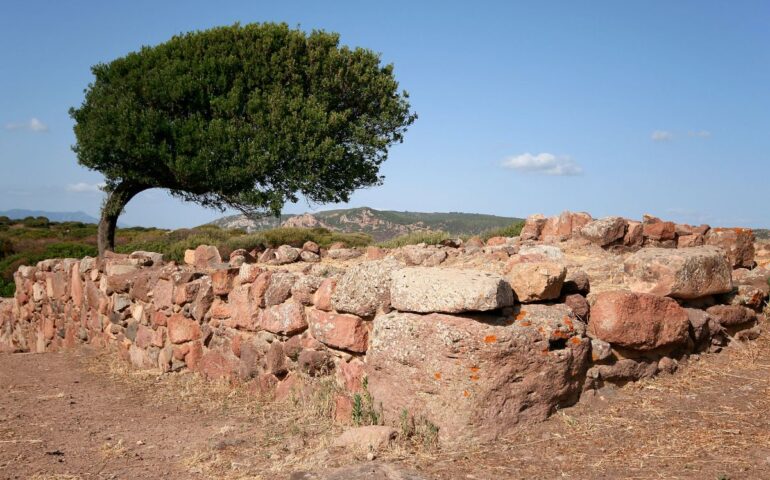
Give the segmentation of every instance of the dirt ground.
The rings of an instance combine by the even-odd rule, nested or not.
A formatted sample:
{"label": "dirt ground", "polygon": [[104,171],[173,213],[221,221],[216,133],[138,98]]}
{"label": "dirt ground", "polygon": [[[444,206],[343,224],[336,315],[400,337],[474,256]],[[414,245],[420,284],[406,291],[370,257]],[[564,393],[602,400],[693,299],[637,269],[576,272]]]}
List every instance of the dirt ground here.
{"label": "dirt ground", "polygon": [[[746,344],[735,343],[720,354],[704,355],[682,367],[678,373],[607,391],[560,412],[542,424],[523,426],[495,443],[437,449],[416,443],[400,442],[371,462],[365,452],[341,451],[328,446],[342,428],[330,422],[331,395],[314,397],[312,402],[295,398],[284,404],[264,402],[245,390],[202,381],[194,375],[164,375],[132,371],[108,353],[85,350],[37,355],[23,354],[0,356],[0,479],[105,479],[142,478],[189,479],[217,478],[230,479],[378,478],[387,479],[616,479],[770,479],[770,341],[766,332],[758,341]],[[354,471],[325,474],[338,466],[355,465]]]}

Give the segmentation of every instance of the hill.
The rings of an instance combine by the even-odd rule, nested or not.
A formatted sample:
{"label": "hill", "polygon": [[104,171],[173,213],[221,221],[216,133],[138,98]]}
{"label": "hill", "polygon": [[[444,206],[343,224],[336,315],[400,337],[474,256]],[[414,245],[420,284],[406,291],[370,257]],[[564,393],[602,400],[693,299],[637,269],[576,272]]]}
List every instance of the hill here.
{"label": "hill", "polygon": [[15,209],[10,210],[0,211],[0,217],[4,216],[14,220],[20,220],[29,217],[46,217],[49,221],[60,222],[74,222],[91,223],[96,224],[100,220],[82,211],[72,212],[56,212],[35,210]]}
{"label": "hill", "polygon": [[227,216],[210,223],[221,228],[240,228],[250,233],[282,226],[286,227],[325,228],[334,231],[349,233],[366,233],[378,241],[388,240],[398,236],[420,231],[444,231],[451,235],[474,235],[493,229],[505,227],[522,220],[520,218],[457,212],[435,213],[377,210],[367,207],[331,210],[299,215],[282,215],[280,219],[274,217],[250,218],[244,215]]}

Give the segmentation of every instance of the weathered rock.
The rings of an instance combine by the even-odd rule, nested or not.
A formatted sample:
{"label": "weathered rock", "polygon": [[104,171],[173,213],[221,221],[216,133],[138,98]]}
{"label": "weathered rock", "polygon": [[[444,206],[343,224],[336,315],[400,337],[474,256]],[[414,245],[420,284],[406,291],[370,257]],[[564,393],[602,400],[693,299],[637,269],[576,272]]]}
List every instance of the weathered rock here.
{"label": "weathered rock", "polygon": [[[212,267],[222,263],[222,259],[218,250],[215,246],[205,245],[199,245],[194,251],[192,258],[193,262],[192,265],[201,268]],[[188,260],[187,253],[185,257],[186,262]]]}
{"label": "weathered rock", "polygon": [[698,345],[709,339],[712,334],[715,333],[712,329],[712,324],[715,322],[711,316],[704,310],[692,308],[686,308],[690,325],[690,332],[694,342]]}
{"label": "weathered rock", "polygon": [[349,260],[359,257],[364,254],[363,250],[351,248],[343,248],[331,249],[331,247],[327,253],[329,258],[342,261]]}
{"label": "weathered rock", "polygon": [[314,295],[317,290],[325,279],[324,278],[312,275],[303,275],[298,278],[291,288],[291,295],[293,299],[307,306],[312,305],[314,300]]}
{"label": "weathered rock", "polygon": [[313,299],[313,303],[316,308],[320,310],[329,311],[333,310],[332,300],[332,296],[336,288],[337,279],[331,278],[326,278],[321,283],[314,294]]}
{"label": "weathered rock", "polygon": [[320,249],[319,245],[315,242],[307,240],[303,245],[302,250],[316,254],[320,254]]}
{"label": "weathered rock", "polygon": [[713,294],[726,293],[732,290],[731,269],[727,258],[719,248],[704,246],[685,249],[669,249],[645,248],[628,257],[624,263],[625,283],[632,291],[673,297],[683,299],[690,299]]}
{"label": "weathered rock", "polygon": [[264,305],[267,306],[277,305],[284,302],[290,297],[292,288],[297,278],[295,274],[288,272],[275,271],[271,274],[267,283],[267,287],[264,293]]}
{"label": "weathered rock", "polygon": [[686,248],[700,246],[704,245],[704,239],[703,235],[692,233],[694,234],[683,235],[679,235],[677,239],[677,248]]}
{"label": "weathered rock", "polygon": [[687,312],[671,298],[648,294],[623,291],[609,291],[598,294],[591,308],[591,317],[588,330],[591,337],[603,340],[613,345],[641,351],[652,350],[661,347],[680,345],[687,341],[689,322]]}
{"label": "weathered rock", "polygon": [[292,263],[297,261],[300,257],[300,250],[297,249],[288,245],[282,245],[276,249],[275,253],[275,257],[274,262],[280,265]]}
{"label": "weathered rock", "polygon": [[523,240],[539,240],[543,227],[547,220],[542,214],[536,214],[528,217],[527,218],[520,234],[520,238]]}
{"label": "weathered rock", "polygon": [[643,223],[643,237],[650,240],[657,241],[675,240],[676,236],[676,225],[672,222],[665,222],[653,217],[645,216],[645,219]]}
{"label": "weathered rock", "polygon": [[390,303],[390,277],[393,270],[399,267],[396,261],[386,260],[361,263],[348,269],[338,281],[332,297],[332,305],[338,312],[350,313],[364,317],[375,315],[378,309],[388,310]]}
{"label": "weathered rock", "polygon": [[706,312],[710,315],[723,327],[730,327],[755,322],[757,318],[756,312],[749,308],[738,305],[715,305],[707,309]]}
{"label": "weathered rock", "polygon": [[589,214],[581,212],[575,213],[566,211],[557,216],[548,218],[542,228],[541,232],[540,239],[546,241],[563,241],[569,239],[572,235],[578,233],[583,226],[589,223],[592,219]]}
{"label": "weathered rock", "polygon": [[305,316],[304,306],[301,303],[291,300],[279,305],[274,305],[265,309],[260,316],[260,322],[263,329],[273,333],[277,333],[287,335],[293,335],[301,332],[307,328],[307,322]]}
{"label": "weathered rock", "polygon": [[201,338],[201,330],[199,325],[194,321],[184,317],[180,314],[173,314],[167,319],[168,329],[168,337],[171,342],[177,344],[199,339]]}
{"label": "weathered rock", "polygon": [[521,247],[518,254],[522,257],[534,256],[541,256],[547,260],[558,261],[563,259],[564,255],[561,249],[558,247],[550,245],[536,245],[532,246],[525,246]]}
{"label": "weathered rock", "polygon": [[739,285],[731,292],[720,296],[720,303],[744,306],[760,312],[765,305],[766,294],[762,289],[749,285]]}
{"label": "weathered rock", "polygon": [[310,350],[303,350],[299,353],[297,362],[300,370],[312,376],[327,374],[333,369],[333,364],[328,353],[324,351]]}
{"label": "weathered rock", "polygon": [[493,310],[513,305],[514,301],[510,286],[501,276],[486,272],[445,268],[409,267],[392,273],[391,296],[392,306],[397,310],[423,313],[430,312],[458,313],[460,312]]}
{"label": "weathered rock", "polygon": [[416,416],[423,416],[436,425],[442,442],[458,442],[473,436],[489,438],[508,432],[517,423],[543,420],[558,407],[573,404],[579,396],[590,350],[588,338],[553,333],[560,329],[552,330],[553,340],[541,332],[536,308],[523,319],[512,324],[505,317],[495,321],[487,317],[482,322],[466,317],[437,314],[424,315],[396,312],[377,317],[367,358],[368,387],[376,402],[382,402],[386,418],[397,418],[403,409]]}
{"label": "weathered rock", "polygon": [[612,349],[609,343],[599,339],[591,339],[591,357],[593,362],[598,362],[603,361],[609,359],[612,355]]}
{"label": "weathered rock", "polygon": [[770,293],[770,270],[760,267],[751,270],[740,268],[733,270],[732,275],[734,286],[751,286],[763,291],[766,296]]}
{"label": "weathered rock", "polygon": [[562,287],[562,294],[571,294],[578,293],[584,295],[588,294],[590,291],[590,280],[588,275],[585,271],[578,269],[568,268]]}
{"label": "weathered rock", "polygon": [[595,220],[583,226],[580,230],[580,235],[591,242],[600,246],[607,246],[612,244],[623,238],[626,232],[626,221],[621,217],[605,217],[599,220]]}
{"label": "weathered rock", "polygon": [[564,304],[568,306],[575,314],[579,319],[586,321],[589,317],[590,307],[586,299],[583,295],[579,294],[569,294],[564,297]]}
{"label": "weathered rock", "polygon": [[309,314],[310,331],[314,338],[323,343],[334,348],[355,352],[363,353],[368,349],[368,329],[364,322],[360,317],[349,314],[335,314],[313,309]]}
{"label": "weathered rock", "polygon": [[629,247],[637,247],[642,245],[643,241],[643,227],[642,223],[633,221],[627,221],[627,225],[626,232],[623,239],[623,245]]}
{"label": "weathered rock", "polygon": [[566,269],[561,263],[547,262],[526,262],[510,263],[507,267],[505,278],[509,283],[515,294],[516,299],[520,302],[527,303],[554,299],[559,298],[566,275]]}
{"label": "weathered rock", "polygon": [[596,369],[599,378],[604,381],[616,384],[623,384],[630,381],[636,381],[642,379],[654,377],[658,372],[658,362],[649,360],[635,359],[622,359],[610,365],[597,365],[591,369]]}
{"label": "weathered rock", "polygon": [[312,263],[316,263],[321,261],[321,257],[317,254],[310,251],[303,250],[300,255],[301,260],[305,262]]}
{"label": "weathered rock", "polygon": [[736,228],[715,228],[710,230],[706,235],[706,244],[723,248],[726,251],[731,263],[734,268],[752,268],[754,264],[755,247],[754,246],[754,235],[752,229]]}

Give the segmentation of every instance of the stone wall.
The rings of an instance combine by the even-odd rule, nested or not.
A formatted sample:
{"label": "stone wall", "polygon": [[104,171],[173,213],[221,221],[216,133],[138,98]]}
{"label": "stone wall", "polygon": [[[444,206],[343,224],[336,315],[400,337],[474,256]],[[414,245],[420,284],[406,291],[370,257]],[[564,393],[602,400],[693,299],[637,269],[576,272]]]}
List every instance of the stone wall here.
{"label": "stone wall", "polygon": [[[438,426],[443,442],[470,437],[493,438],[517,423],[540,420],[595,390],[676,370],[679,363],[700,352],[716,352],[734,338],[749,340],[759,335],[758,320],[768,295],[768,270],[753,267],[753,246],[746,245],[750,230],[697,228],[692,233],[684,226],[649,227],[669,222],[639,222],[641,240],[627,241],[639,227],[617,216],[593,221],[588,215],[567,213],[549,220],[531,216],[521,237],[447,242],[438,246],[418,245],[395,250],[335,248],[325,252],[309,242],[301,250],[286,246],[264,252],[235,251],[224,263],[215,248],[203,246],[187,252],[184,266],[164,261],[159,254],[141,252],[100,258],[46,260],[17,270],[15,298],[0,302],[0,352],[46,352],[87,344],[112,348],[137,367],[172,372],[191,370],[208,377],[249,384],[256,393],[281,399],[301,390],[304,378],[331,374],[343,392],[335,400],[339,421],[349,421],[355,393],[370,395],[388,423],[397,423],[402,415],[426,419]],[[620,280],[584,271],[580,266],[590,264],[594,271],[620,271]],[[700,236],[697,241],[679,241],[691,235]]]}

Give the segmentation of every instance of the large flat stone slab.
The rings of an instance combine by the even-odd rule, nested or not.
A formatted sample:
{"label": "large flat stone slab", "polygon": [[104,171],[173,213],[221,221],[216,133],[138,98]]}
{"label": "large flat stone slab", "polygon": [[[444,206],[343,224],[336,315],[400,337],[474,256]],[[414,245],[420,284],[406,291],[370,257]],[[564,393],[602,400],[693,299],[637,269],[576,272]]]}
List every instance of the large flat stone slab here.
{"label": "large flat stone slab", "polygon": [[645,248],[628,257],[624,264],[624,282],[631,291],[672,297],[682,299],[692,299],[708,295],[726,293],[731,291],[733,287],[731,278],[732,268],[727,256],[721,248],[710,246],[702,246],[682,249]]}
{"label": "large flat stone slab", "polygon": [[439,312],[444,313],[455,313],[493,310],[513,305],[514,297],[510,284],[499,275],[482,271],[429,267],[411,267],[394,271],[391,276],[391,303],[394,308],[401,311],[423,313]]}

